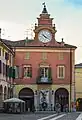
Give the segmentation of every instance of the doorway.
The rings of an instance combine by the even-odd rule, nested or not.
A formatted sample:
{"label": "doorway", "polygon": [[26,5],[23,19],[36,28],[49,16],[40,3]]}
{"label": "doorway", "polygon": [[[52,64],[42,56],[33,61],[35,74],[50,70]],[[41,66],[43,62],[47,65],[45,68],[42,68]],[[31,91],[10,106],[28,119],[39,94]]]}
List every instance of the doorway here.
{"label": "doorway", "polygon": [[24,100],[26,105],[25,104],[26,110],[27,111],[29,111],[30,112],[34,110],[34,93],[32,89],[28,88],[24,88],[20,90],[19,94],[19,98],[23,100]]}
{"label": "doorway", "polygon": [[68,107],[69,105],[69,95],[68,91],[64,88],[60,88],[56,90],[55,95],[55,104],[58,103],[61,105],[61,112],[64,112],[67,105]]}

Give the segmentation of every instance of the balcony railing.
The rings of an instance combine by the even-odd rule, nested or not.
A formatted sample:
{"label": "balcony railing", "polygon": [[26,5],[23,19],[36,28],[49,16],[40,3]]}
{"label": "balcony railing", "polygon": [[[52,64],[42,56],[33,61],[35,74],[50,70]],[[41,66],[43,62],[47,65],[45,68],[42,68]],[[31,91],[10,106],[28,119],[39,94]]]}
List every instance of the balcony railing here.
{"label": "balcony railing", "polygon": [[40,77],[40,75],[37,79],[37,84],[52,84],[52,78],[44,77]]}

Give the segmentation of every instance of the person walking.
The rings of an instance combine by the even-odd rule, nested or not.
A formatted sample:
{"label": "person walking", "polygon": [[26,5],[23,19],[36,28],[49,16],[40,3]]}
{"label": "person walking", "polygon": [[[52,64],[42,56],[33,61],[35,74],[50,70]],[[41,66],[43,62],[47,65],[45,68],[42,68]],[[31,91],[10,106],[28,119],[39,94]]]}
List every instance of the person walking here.
{"label": "person walking", "polygon": [[55,109],[58,114],[61,112],[61,105],[58,103],[56,103]]}

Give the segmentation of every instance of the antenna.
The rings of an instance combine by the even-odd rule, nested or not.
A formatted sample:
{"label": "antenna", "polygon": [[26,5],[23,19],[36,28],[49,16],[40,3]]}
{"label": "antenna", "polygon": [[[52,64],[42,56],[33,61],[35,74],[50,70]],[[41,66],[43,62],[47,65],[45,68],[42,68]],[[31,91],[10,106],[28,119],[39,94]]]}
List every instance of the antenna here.
{"label": "antenna", "polygon": [[31,38],[32,40],[34,36],[33,35],[33,30],[34,28],[32,23],[31,26],[31,30],[30,28],[31,32]]}
{"label": "antenna", "polygon": [[25,39],[29,37],[29,29],[26,29],[25,34]]}
{"label": "antenna", "polygon": [[32,24],[31,23],[31,27],[27,29],[26,28],[25,35],[25,39],[28,38],[33,39],[34,35],[33,37],[33,30],[34,28]]}
{"label": "antenna", "polygon": [[2,29],[2,35],[1,33],[2,37],[5,37],[5,29]]}

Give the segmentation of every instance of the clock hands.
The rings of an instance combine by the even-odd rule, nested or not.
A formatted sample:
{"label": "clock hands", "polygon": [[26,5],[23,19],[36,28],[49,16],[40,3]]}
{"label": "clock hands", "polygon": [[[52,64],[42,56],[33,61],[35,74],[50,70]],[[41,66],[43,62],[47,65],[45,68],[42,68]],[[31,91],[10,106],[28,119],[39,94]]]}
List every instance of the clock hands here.
{"label": "clock hands", "polygon": [[48,37],[43,34],[41,35],[43,36],[48,39],[50,39]]}
{"label": "clock hands", "polygon": [[38,35],[40,41],[46,43],[50,41],[51,41],[52,37],[51,32],[47,30],[41,30]]}

